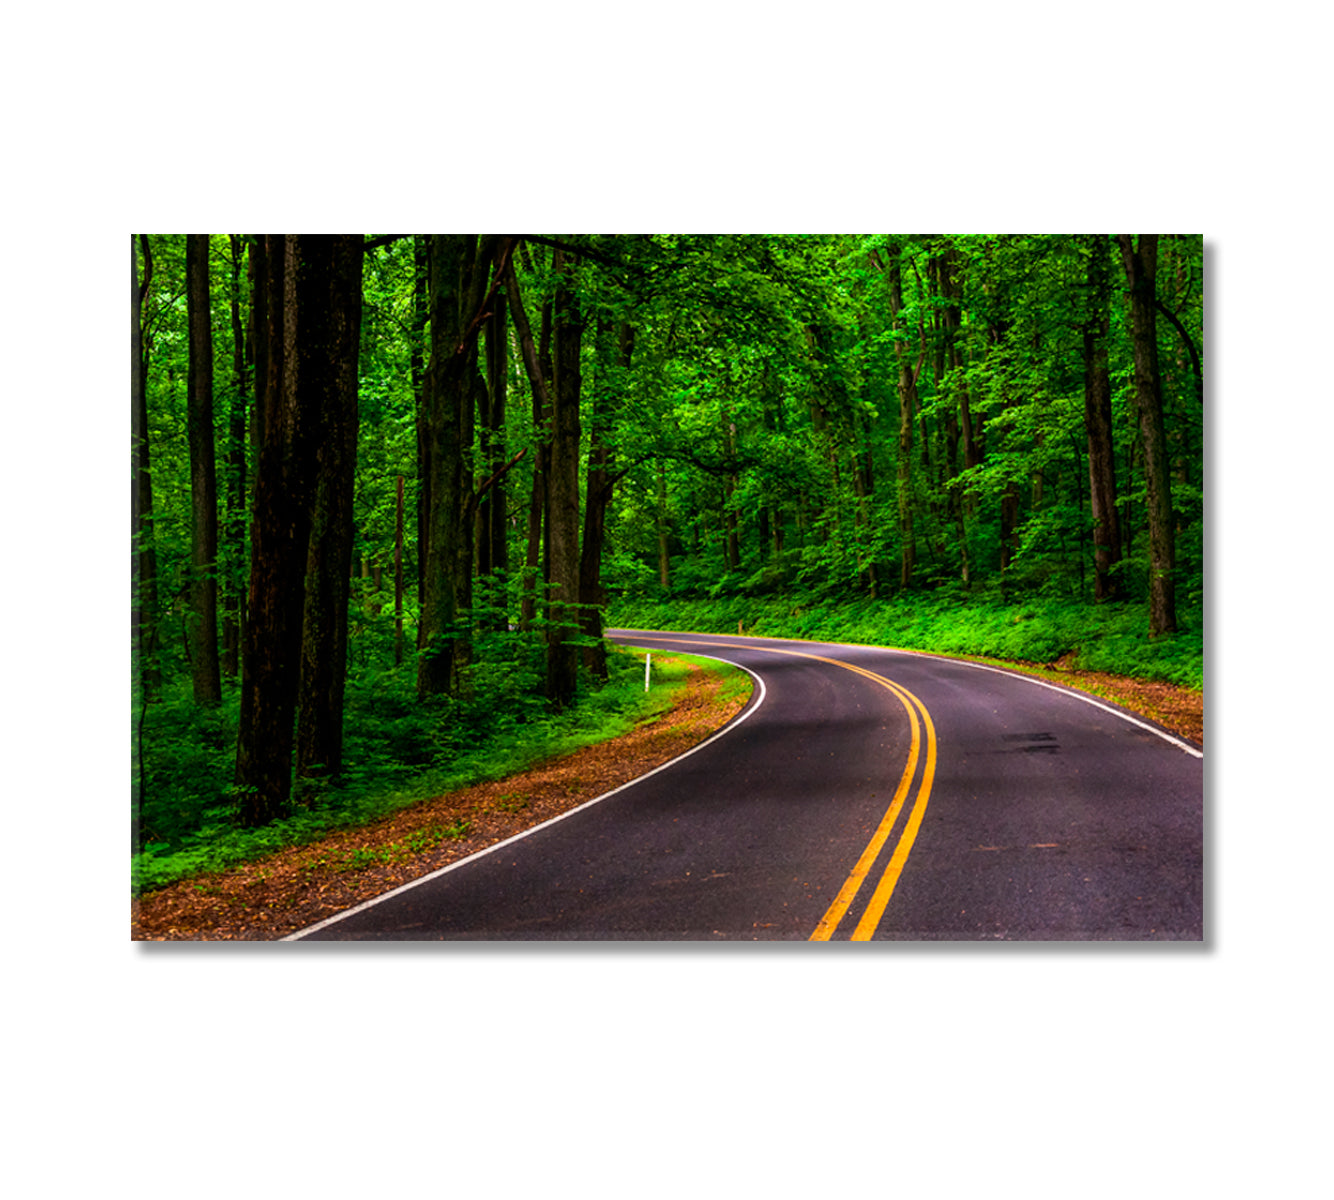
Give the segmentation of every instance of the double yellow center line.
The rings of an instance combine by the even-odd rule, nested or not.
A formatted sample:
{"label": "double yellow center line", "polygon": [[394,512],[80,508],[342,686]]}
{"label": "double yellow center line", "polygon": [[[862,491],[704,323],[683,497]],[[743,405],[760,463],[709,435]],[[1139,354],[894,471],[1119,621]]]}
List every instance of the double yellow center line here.
{"label": "double yellow center line", "polygon": [[930,715],[920,699],[899,684],[858,666],[822,656],[802,655],[848,669],[885,688],[897,697],[907,711],[911,732],[909,755],[892,800],[879,825],[838,894],[810,936],[811,941],[829,941],[879,857],[895,826],[915,778],[925,732],[926,760],[914,804],[889,860],[864,911],[851,936],[852,941],[869,941],[878,926],[917,836],[929,800],[937,759],[937,741]]}
{"label": "double yellow center line", "polygon": [[869,941],[879,924],[919,831],[929,799],[937,762],[937,741],[931,717],[920,699],[899,684],[862,667],[829,657],[772,646],[694,641],[689,639],[653,638],[657,641],[735,649],[755,649],[823,662],[853,672],[891,692],[905,708],[910,724],[911,740],[908,758],[891,802],[872,837],[838,893],[808,940],[830,941],[879,858],[894,829],[910,793],[925,741],[925,763],[914,803],[877,885],[849,940]]}

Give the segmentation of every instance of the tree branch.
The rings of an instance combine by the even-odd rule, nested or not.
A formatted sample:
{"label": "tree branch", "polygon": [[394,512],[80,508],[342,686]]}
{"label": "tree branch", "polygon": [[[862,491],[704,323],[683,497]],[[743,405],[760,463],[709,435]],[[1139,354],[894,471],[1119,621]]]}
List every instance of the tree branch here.
{"label": "tree branch", "polygon": [[532,333],[510,256],[504,263],[502,272],[512,319],[532,389],[536,393],[540,412],[547,413],[550,409],[549,395],[533,341]]}
{"label": "tree branch", "polygon": [[630,461],[619,470],[607,476],[603,485],[602,494],[609,495],[616,484],[630,473],[633,469],[654,458],[660,456],[656,454],[644,454]]}
{"label": "tree branch", "polygon": [[[927,340],[925,331],[924,316],[919,314],[919,338],[920,352],[918,361],[913,371],[912,378],[913,386],[916,387],[927,355]],[[912,263],[914,275],[917,280],[920,295],[924,298],[927,294],[916,258]]]}
{"label": "tree branch", "polygon": [[477,507],[482,497],[496,485],[512,467],[516,465],[527,453],[526,447],[516,453],[509,461],[499,468],[476,488],[468,498],[462,523],[465,529],[473,518]]}
{"label": "tree branch", "polygon": [[588,247],[558,239],[549,238],[537,235],[525,234],[520,236],[526,241],[547,246],[554,249],[559,249],[583,257],[589,258],[615,270],[628,272],[644,276],[648,273],[635,265],[614,259]]}
{"label": "tree branch", "polygon": [[1203,382],[1201,362],[1195,345],[1189,334],[1177,317],[1161,300],[1155,297],[1155,306],[1169,321],[1174,327],[1185,344],[1190,356],[1195,376],[1198,398],[1203,401]]}
{"label": "tree branch", "polygon": [[503,282],[516,242],[514,235],[505,235],[502,239],[503,243],[490,287],[478,306],[478,310],[465,330],[454,353],[456,359],[466,352],[469,343],[478,335],[483,324],[491,315],[489,305],[499,287]]}

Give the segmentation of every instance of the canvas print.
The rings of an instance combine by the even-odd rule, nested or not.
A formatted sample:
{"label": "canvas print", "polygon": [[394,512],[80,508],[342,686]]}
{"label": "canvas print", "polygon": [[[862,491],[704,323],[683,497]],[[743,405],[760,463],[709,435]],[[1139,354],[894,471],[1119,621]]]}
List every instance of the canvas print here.
{"label": "canvas print", "polygon": [[601,235],[182,235],[132,234],[132,421],[131,938],[138,941],[564,941],[1201,942],[1204,938],[1204,242],[1193,234]]}

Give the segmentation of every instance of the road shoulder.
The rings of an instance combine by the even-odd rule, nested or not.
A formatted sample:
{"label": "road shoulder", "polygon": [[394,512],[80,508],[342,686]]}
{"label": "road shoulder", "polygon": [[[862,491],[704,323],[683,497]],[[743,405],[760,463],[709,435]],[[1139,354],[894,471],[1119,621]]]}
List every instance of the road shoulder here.
{"label": "road shoulder", "polygon": [[510,838],[620,786],[689,750],[732,720],[745,705],[747,694],[736,694],[715,671],[692,667],[673,707],[618,738],[584,748],[503,779],[447,793],[360,828],[348,829],[230,870],[182,881],[132,900],[131,935],[134,941],[270,940],[280,938]]}

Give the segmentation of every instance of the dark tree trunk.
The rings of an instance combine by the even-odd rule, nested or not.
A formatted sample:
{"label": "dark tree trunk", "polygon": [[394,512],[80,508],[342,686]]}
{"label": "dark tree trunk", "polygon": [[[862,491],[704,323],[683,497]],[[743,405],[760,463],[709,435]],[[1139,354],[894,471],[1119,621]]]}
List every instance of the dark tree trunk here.
{"label": "dark tree trunk", "polygon": [[659,582],[664,592],[670,592],[670,545],[667,508],[667,495],[665,466],[660,460],[657,466],[657,531]]}
{"label": "dark tree trunk", "polygon": [[527,517],[524,566],[522,580],[520,611],[520,629],[526,632],[531,630],[536,620],[537,612],[537,590],[540,573],[543,518],[545,510],[545,478],[542,464],[545,460],[545,447],[540,445],[534,462]]}
{"label": "dark tree trunk", "polygon": [[[579,590],[584,636],[595,644],[583,647],[584,666],[594,678],[604,681],[608,678],[605,644],[602,640],[605,597],[600,575],[605,543],[606,515],[613,493],[613,452],[608,441],[616,405],[610,389],[604,385],[594,395],[591,422],[583,533],[580,553]],[[634,331],[628,323],[621,323],[619,333],[616,360],[619,369],[613,377],[613,388],[620,388],[629,369],[634,343]]]}
{"label": "dark tree trunk", "polygon": [[1000,513],[1000,571],[1007,572],[1014,563],[1016,534],[1019,522],[1020,505],[1017,485],[1012,481],[1007,483],[1001,498]]}
{"label": "dark tree trunk", "polygon": [[733,499],[737,485],[737,477],[729,475],[724,479],[720,507],[720,514],[723,532],[724,566],[726,574],[740,571],[740,533],[737,513],[733,503]]}
{"label": "dark tree trunk", "polygon": [[147,235],[140,235],[140,244],[144,256],[143,278],[140,282],[135,240],[132,236],[132,575],[132,635],[140,681],[145,697],[151,697],[161,683],[156,659],[156,635],[158,606],[155,543],[152,521],[153,497],[147,414],[146,365],[142,329],[142,308],[152,276],[151,248]]}
{"label": "dark tree trunk", "polygon": [[[967,386],[962,380],[963,354],[960,344],[962,317],[962,289],[960,256],[955,248],[947,242],[933,261],[939,293],[944,300],[940,314],[942,337],[942,366],[949,374],[958,404],[945,423],[946,449],[943,478],[952,479],[962,470],[976,466],[981,462],[980,449],[974,436],[974,423]],[[955,523],[959,545],[961,581],[967,586],[971,584],[971,566],[968,542],[968,518],[975,512],[975,498],[970,491],[960,495],[959,490],[951,488],[949,494],[949,511]],[[961,447],[963,462],[959,461]]]}
{"label": "dark tree trunk", "polygon": [[1129,289],[1134,358],[1135,389],[1143,454],[1150,543],[1150,634],[1176,632],[1175,591],[1175,559],[1169,460],[1164,429],[1161,381],[1159,372],[1155,312],[1157,235],[1139,235],[1137,245],[1132,235],[1118,235]]}
{"label": "dark tree trunk", "polygon": [[191,474],[192,505],[191,610],[189,625],[190,656],[194,699],[197,703],[214,704],[221,700],[217,618],[217,561],[218,519],[213,417],[213,355],[209,279],[209,235],[186,235],[187,314],[189,337],[189,372],[187,394],[187,424]]}
{"label": "dark tree trunk", "polygon": [[396,517],[394,562],[395,576],[395,667],[402,664],[404,636],[403,615],[404,579],[403,574],[404,512],[404,476],[399,474],[396,481]]}
{"label": "dark tree trunk", "polygon": [[471,464],[472,410],[482,382],[477,367],[477,338],[499,279],[486,291],[492,261],[499,251],[498,270],[503,270],[512,243],[492,236],[462,235],[430,235],[428,242],[430,289],[431,361],[426,377],[427,491],[429,502],[424,596],[421,608],[421,655],[418,674],[418,693],[423,696],[443,694],[453,689],[468,652],[466,632],[461,626],[461,613],[469,606],[471,594],[474,497]]}
{"label": "dark tree trunk", "polygon": [[357,393],[362,297],[363,235],[357,234],[310,239],[312,262],[317,252],[323,282],[325,361],[316,364],[325,372],[317,458],[317,475],[308,552],[303,625],[296,767],[298,776],[337,775],[342,772],[343,716],[348,654],[347,635],[351,568],[354,536],[353,501],[359,419]]}
{"label": "dark tree trunk", "polygon": [[547,479],[549,571],[548,576],[547,697],[558,709],[573,703],[577,682],[577,659],[574,641],[579,629],[579,466],[581,378],[580,357],[584,321],[577,298],[570,286],[577,268],[574,260],[567,260],[563,251],[556,251],[554,262],[558,283],[554,302],[552,415],[549,469]]}
{"label": "dark tree trunk", "polygon": [[[493,300],[486,326],[486,387],[482,393],[481,432],[483,458],[490,485],[479,497],[476,523],[477,569],[479,577],[503,576],[508,568],[506,513],[506,484],[503,474],[505,462],[505,431],[507,396],[507,328],[505,295],[501,293]],[[505,614],[501,610],[492,624],[503,629],[506,623]]]}
{"label": "dark tree trunk", "polygon": [[879,578],[874,549],[875,542],[871,525],[870,506],[874,491],[873,465],[869,441],[869,433],[861,416],[853,415],[854,445],[852,453],[853,484],[856,501],[856,519],[859,565],[868,594],[874,599],[879,596]]}
{"label": "dark tree trunk", "polygon": [[[427,239],[420,235],[413,235],[414,279],[410,368],[414,398],[417,438],[417,550],[416,554],[417,594],[419,612],[425,601],[426,564],[429,546],[428,515],[430,511],[429,479],[430,475],[429,447],[430,443],[427,408],[425,363],[426,331],[429,309],[429,271]],[[422,626],[418,621],[417,646],[422,647]]]}
{"label": "dark tree trunk", "polygon": [[1117,600],[1121,590],[1115,569],[1121,559],[1116,489],[1112,407],[1112,388],[1109,370],[1110,288],[1107,239],[1093,236],[1086,241],[1089,258],[1088,272],[1089,310],[1083,328],[1083,353],[1085,376],[1085,402],[1091,518],[1093,527],[1095,570],[1095,600]]}
{"label": "dark tree trunk", "polygon": [[252,245],[255,269],[256,406],[263,428],[253,499],[251,567],[242,660],[242,687],[236,775],[243,823],[254,827],[284,813],[290,796],[311,507],[317,478],[320,419],[330,375],[329,305],[332,258],[326,239],[295,235],[260,235]]}
{"label": "dark tree trunk", "polygon": [[[728,573],[739,571],[741,565],[740,554],[740,529],[738,516],[734,503],[734,497],[739,481],[738,476],[734,473],[725,476],[720,514],[724,533],[724,566]],[[724,453],[727,460],[734,461],[736,452],[736,427],[729,411],[725,414],[724,443]]]}
{"label": "dark tree trunk", "polygon": [[911,478],[911,458],[913,422],[917,407],[917,383],[925,353],[924,345],[916,367],[910,362],[907,342],[902,336],[902,311],[904,307],[902,284],[901,249],[890,255],[889,270],[889,293],[891,313],[895,330],[895,346],[899,367],[897,386],[899,405],[899,427],[897,449],[897,474],[896,479],[901,545],[900,587],[911,587],[915,566],[916,549]]}
{"label": "dark tree trunk", "polygon": [[532,628],[537,614],[537,589],[541,560],[541,535],[545,510],[545,486],[548,456],[548,441],[551,404],[543,356],[535,344],[514,270],[511,264],[506,267],[504,280],[509,307],[532,395],[532,421],[538,440],[528,514],[526,549],[521,606],[520,627],[526,631]]}
{"label": "dark tree trunk", "polygon": [[224,675],[235,680],[239,673],[241,628],[244,618],[242,565],[244,557],[245,527],[245,502],[247,483],[246,439],[250,365],[241,301],[241,270],[245,252],[245,240],[242,235],[229,235],[232,264],[230,306],[232,337],[232,371],[233,393],[230,407],[226,483],[226,515],[224,527],[226,569],[222,574],[220,597],[222,612],[222,647],[221,668]]}
{"label": "dark tree trunk", "polygon": [[462,357],[456,353],[462,334],[463,276],[470,235],[430,235],[428,239],[430,342],[430,362],[425,381],[426,473],[424,490],[427,500],[424,587],[420,620],[422,652],[418,674],[418,692],[423,696],[447,694],[454,682],[457,623],[457,581],[462,517],[465,407],[470,400]]}

